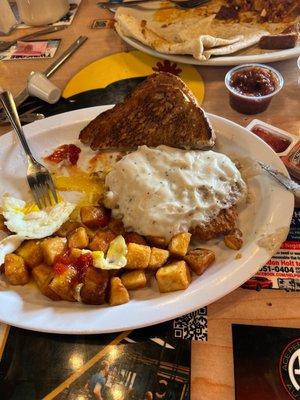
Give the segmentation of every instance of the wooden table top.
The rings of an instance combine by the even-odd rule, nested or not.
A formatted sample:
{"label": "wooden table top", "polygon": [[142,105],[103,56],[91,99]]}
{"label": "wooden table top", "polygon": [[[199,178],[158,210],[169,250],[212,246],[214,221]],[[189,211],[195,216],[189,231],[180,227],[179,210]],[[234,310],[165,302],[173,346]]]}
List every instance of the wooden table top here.
{"label": "wooden table top", "polygon": [[[192,347],[192,400],[230,400],[234,398],[233,358],[232,351],[231,324],[235,323],[291,327],[300,327],[299,311],[300,307],[300,294],[291,292],[264,290],[258,292],[238,289],[208,307],[208,342],[193,342]],[[101,19],[112,18],[110,13],[100,9],[96,6],[97,0],[82,0],[79,10],[71,26],[62,31],[48,37],[59,37],[63,39],[60,47],[57,52],[56,57],[62,53],[79,35],[88,35],[88,40],[53,76],[51,80],[62,89],[74,74],[91,62],[103,57],[117,52],[129,50],[129,46],[124,43],[112,29],[90,29],[92,22],[96,18]],[[260,119],[273,124],[296,135],[300,135],[299,96],[299,73],[295,59],[287,61],[278,62],[273,65],[284,75],[285,83],[282,93],[274,98],[268,110],[259,115]],[[254,117],[239,114],[230,108],[224,84],[224,77],[228,67],[198,67],[204,80],[206,93],[203,105],[206,111],[220,115],[244,126]],[[24,87],[28,74],[32,71],[43,71],[54,59],[47,60],[36,60],[0,62],[0,86],[7,88],[15,95]],[[9,130],[9,126],[1,126],[0,135]],[[24,34],[24,30],[18,30],[11,38]],[[6,38],[0,37],[1,41]]]}

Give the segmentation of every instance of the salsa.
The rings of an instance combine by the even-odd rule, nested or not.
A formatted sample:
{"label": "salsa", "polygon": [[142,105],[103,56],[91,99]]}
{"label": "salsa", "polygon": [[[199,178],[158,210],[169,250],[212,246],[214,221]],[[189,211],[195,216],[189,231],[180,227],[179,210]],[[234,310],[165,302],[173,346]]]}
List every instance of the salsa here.
{"label": "salsa", "polygon": [[282,136],[280,136],[258,126],[255,126],[250,130],[254,133],[267,143],[276,153],[281,153],[285,151],[291,143],[291,140]]}
{"label": "salsa", "polygon": [[235,72],[232,76],[230,82],[231,87],[237,92],[243,95],[248,96],[252,96],[259,97],[268,95],[275,91],[277,87],[277,80],[272,71],[268,69],[260,67],[251,67],[246,69]]}

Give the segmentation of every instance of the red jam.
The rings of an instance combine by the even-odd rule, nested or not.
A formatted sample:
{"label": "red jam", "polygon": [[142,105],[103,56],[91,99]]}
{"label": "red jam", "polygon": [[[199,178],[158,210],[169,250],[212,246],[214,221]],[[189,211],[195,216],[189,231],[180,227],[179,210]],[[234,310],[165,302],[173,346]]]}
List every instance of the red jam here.
{"label": "red jam", "polygon": [[59,163],[65,160],[68,163],[72,165],[76,165],[78,161],[81,150],[80,148],[73,144],[64,144],[66,145],[62,145],[55,149],[53,153],[45,158],[45,160],[56,163]]}
{"label": "red jam", "polygon": [[258,97],[265,96],[275,91],[277,84],[277,80],[273,73],[269,70],[264,68],[258,67],[251,67],[243,70],[237,71],[231,76],[230,83],[231,86],[236,92],[246,96],[253,96]]}
{"label": "red jam", "polygon": [[230,104],[232,108],[241,113],[250,115],[260,113],[266,110],[271,101],[273,92],[276,92],[281,83],[279,79],[273,71],[267,67],[252,65],[254,66],[246,66],[236,70],[229,78],[225,80],[230,93]]}
{"label": "red jam", "polygon": [[260,127],[259,126],[255,126],[250,130],[254,133],[267,143],[276,153],[281,153],[285,151],[291,143],[291,139],[285,138]]}

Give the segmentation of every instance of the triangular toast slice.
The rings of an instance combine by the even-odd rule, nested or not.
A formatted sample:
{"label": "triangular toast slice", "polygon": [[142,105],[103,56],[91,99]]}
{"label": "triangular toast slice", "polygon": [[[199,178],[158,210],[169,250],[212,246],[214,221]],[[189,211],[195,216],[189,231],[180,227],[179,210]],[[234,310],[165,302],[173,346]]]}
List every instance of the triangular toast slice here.
{"label": "triangular toast slice", "polygon": [[147,145],[151,147],[162,145],[187,149],[201,149],[213,147],[215,140],[215,134],[204,112],[199,106],[195,97],[180,78],[168,73],[157,73],[150,76],[140,84],[125,98],[124,102],[118,104],[113,108],[102,113],[89,123],[80,133],[79,137],[82,143],[89,145],[93,150],[118,149],[133,149],[140,145]]}

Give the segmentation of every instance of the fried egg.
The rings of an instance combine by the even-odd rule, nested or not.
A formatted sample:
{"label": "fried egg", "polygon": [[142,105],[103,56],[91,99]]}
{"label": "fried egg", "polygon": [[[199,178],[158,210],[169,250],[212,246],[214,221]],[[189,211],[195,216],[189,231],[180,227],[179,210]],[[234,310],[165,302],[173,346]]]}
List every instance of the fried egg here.
{"label": "fried egg", "polygon": [[103,251],[92,251],[84,249],[82,250],[82,254],[89,253],[92,255],[93,261],[93,267],[105,270],[120,269],[124,267],[127,263],[126,254],[127,256],[127,246],[125,240],[123,236],[119,235],[110,243],[106,256]]}
{"label": "fried egg", "polygon": [[0,266],[4,261],[5,255],[14,251],[19,247],[23,240],[30,239],[40,239],[50,236],[59,229],[62,224],[67,220],[74,209],[76,205],[62,201],[52,207],[41,210],[33,203],[27,203],[24,201],[13,197],[8,194],[5,194],[2,199],[2,213],[5,219],[5,224],[10,231],[16,234],[8,236],[0,242]]}

